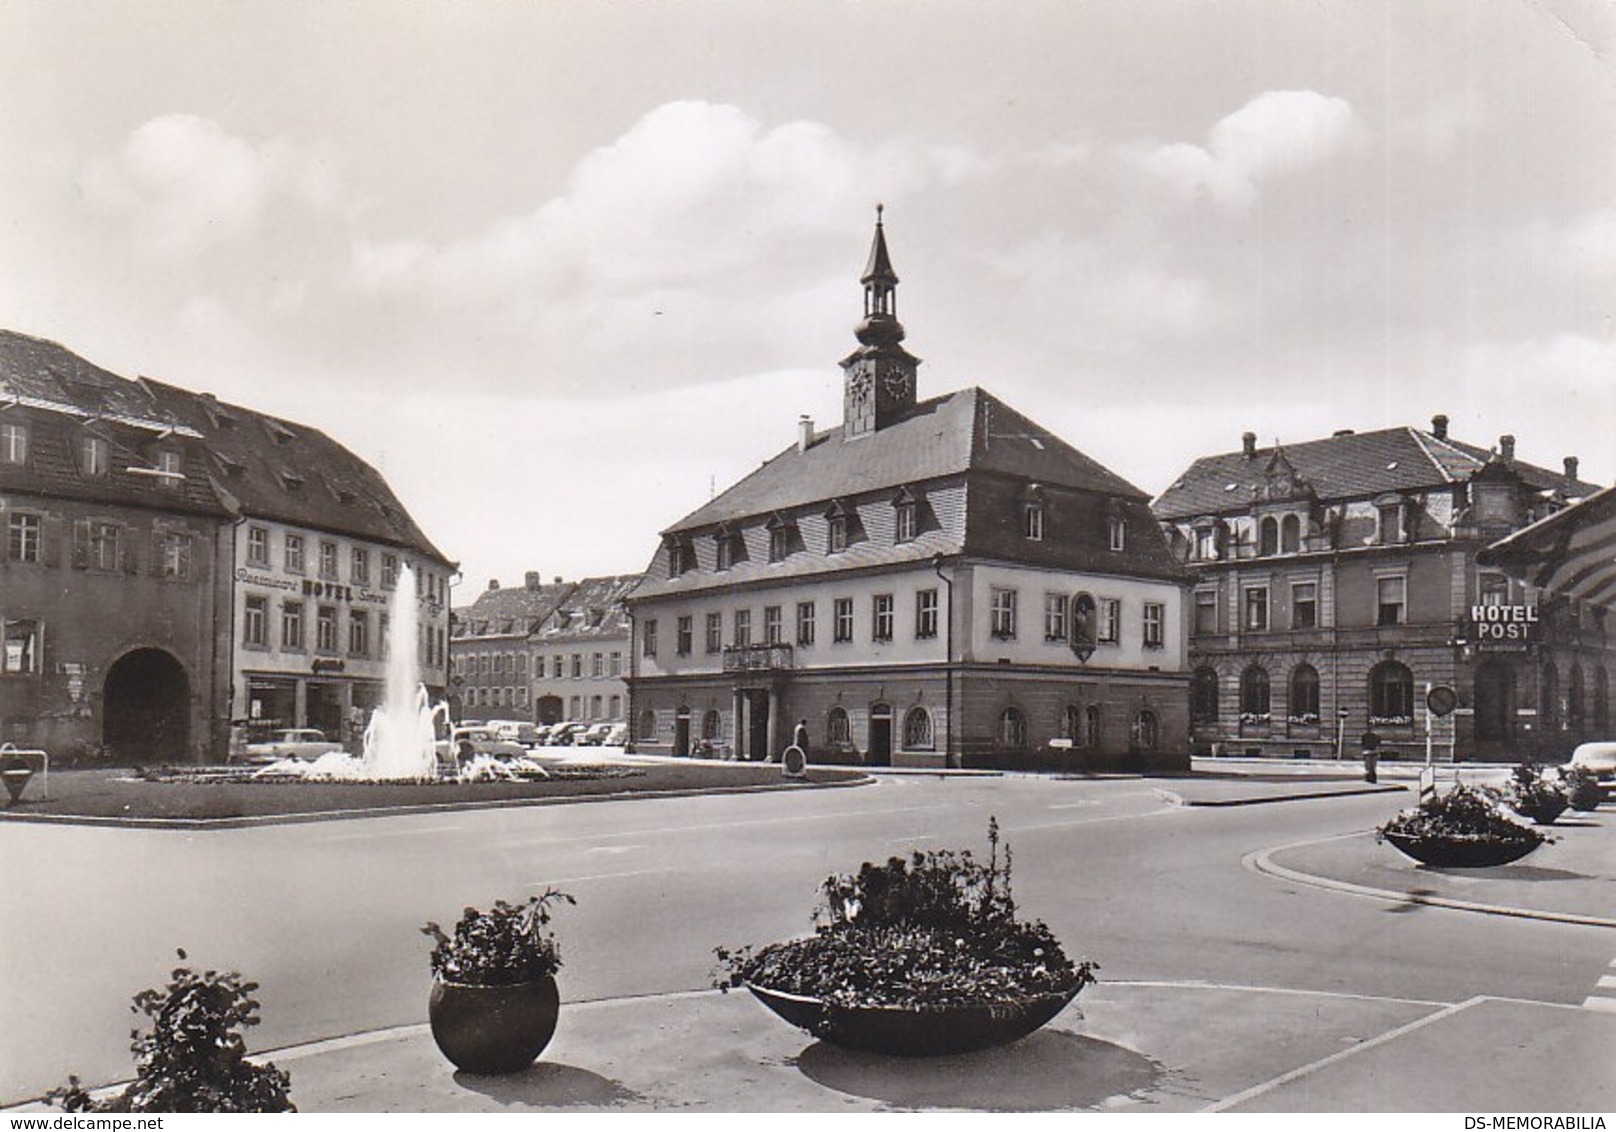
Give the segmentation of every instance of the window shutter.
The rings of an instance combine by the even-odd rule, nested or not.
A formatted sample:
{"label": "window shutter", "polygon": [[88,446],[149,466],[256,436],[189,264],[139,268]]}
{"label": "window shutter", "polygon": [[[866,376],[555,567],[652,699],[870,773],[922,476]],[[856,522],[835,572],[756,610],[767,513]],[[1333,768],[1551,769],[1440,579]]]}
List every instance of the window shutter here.
{"label": "window shutter", "polygon": [[88,562],[90,531],[90,521],[85,519],[74,520],[71,564],[73,568],[81,570],[87,569]]}

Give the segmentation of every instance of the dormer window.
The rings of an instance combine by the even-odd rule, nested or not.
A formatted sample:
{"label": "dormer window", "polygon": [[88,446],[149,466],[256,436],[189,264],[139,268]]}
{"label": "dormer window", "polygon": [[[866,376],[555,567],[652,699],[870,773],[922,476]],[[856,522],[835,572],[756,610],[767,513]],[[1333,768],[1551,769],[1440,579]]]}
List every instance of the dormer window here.
{"label": "dormer window", "polygon": [[827,553],[839,553],[846,550],[849,542],[849,523],[846,509],[838,500],[827,513]]}
{"label": "dormer window", "polygon": [[27,463],[29,434],[27,426],[19,423],[0,423],[0,463],[22,465]]}
{"label": "dormer window", "polygon": [[776,513],[768,522],[767,527],[769,534],[769,562],[783,562],[792,552],[799,540],[795,523]]}
{"label": "dormer window", "polygon": [[1119,515],[1113,515],[1108,518],[1108,541],[1109,549],[1113,552],[1121,552],[1125,550],[1126,534],[1126,521]]}
{"label": "dormer window", "polygon": [[893,501],[894,513],[894,543],[903,543],[912,541],[917,537],[919,529],[919,501],[917,496],[906,487],[900,491]]}
{"label": "dormer window", "polygon": [[1378,518],[1379,537],[1378,541],[1385,546],[1405,542],[1404,513],[1404,501],[1397,497],[1383,497],[1374,501]]}
{"label": "dormer window", "polygon": [[1044,534],[1045,508],[1043,503],[1038,501],[1027,501],[1022,504],[1022,533],[1024,538],[1033,541],[1042,541]]}
{"label": "dormer window", "polygon": [[79,450],[81,474],[87,477],[100,478],[108,475],[110,468],[110,447],[107,440],[98,436],[86,435],[80,437]]}
{"label": "dormer window", "polygon": [[1215,519],[1206,518],[1197,521],[1194,527],[1194,558],[1199,561],[1218,561],[1222,556],[1222,531],[1220,525]]}
{"label": "dormer window", "polygon": [[185,477],[182,471],[182,453],[171,449],[162,449],[157,452],[155,464],[160,486],[168,491],[179,491],[183,486]]}
{"label": "dormer window", "polygon": [[727,527],[721,527],[715,535],[716,557],[716,569],[722,571],[728,569],[742,558],[744,549],[740,534],[731,530]]}
{"label": "dormer window", "polygon": [[678,539],[669,540],[668,547],[669,577],[677,577],[695,567],[694,548],[686,541]]}

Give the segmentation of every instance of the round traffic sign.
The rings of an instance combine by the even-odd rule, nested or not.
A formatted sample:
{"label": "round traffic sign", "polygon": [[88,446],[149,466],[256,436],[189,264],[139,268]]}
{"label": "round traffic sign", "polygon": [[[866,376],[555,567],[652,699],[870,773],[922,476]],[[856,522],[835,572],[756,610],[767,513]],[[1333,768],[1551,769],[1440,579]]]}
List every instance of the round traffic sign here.
{"label": "round traffic sign", "polygon": [[1458,695],[1452,687],[1444,685],[1439,685],[1431,688],[1427,695],[1427,706],[1434,715],[1445,716],[1454,711],[1458,703]]}

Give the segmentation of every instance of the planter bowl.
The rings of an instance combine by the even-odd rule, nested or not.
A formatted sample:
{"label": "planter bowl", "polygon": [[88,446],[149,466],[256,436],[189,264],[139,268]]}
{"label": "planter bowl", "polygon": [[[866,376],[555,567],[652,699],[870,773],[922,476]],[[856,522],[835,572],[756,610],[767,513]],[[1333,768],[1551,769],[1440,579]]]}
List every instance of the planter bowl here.
{"label": "planter bowl", "polygon": [[521,1071],[531,1065],[553,1037],[559,1014],[559,992],[554,976],[510,986],[481,986],[434,979],[429,999],[429,1020],[434,1040],[445,1057],[462,1071],[479,1075],[503,1075]]}
{"label": "planter bowl", "polygon": [[1054,1018],[1071,1002],[1080,989],[997,1003],[990,1002],[953,1005],[885,1006],[846,1006],[748,983],[748,989],[760,1002],[789,1023],[826,1042],[842,1048],[905,1057],[929,1057],[970,1052],[1010,1043],[1032,1033]]}
{"label": "planter bowl", "polygon": [[1534,805],[1517,811],[1535,824],[1546,825],[1552,824],[1566,809],[1569,803],[1564,794],[1555,794]]}
{"label": "planter bowl", "polygon": [[1480,868],[1506,864],[1522,858],[1538,846],[1539,841],[1524,839],[1430,837],[1419,837],[1388,831],[1383,834],[1384,839],[1406,855],[1424,864],[1436,867]]}

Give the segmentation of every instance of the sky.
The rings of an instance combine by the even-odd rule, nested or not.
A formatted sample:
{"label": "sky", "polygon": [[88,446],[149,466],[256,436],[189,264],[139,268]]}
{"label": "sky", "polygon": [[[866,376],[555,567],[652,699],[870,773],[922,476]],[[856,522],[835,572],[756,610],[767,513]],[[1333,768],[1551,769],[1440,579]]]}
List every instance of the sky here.
{"label": "sky", "polygon": [[1584,480],[1616,481],[1616,7],[1605,0],[860,0],[318,0],[0,0],[0,327],[52,340],[118,374],[150,376],[320,428],[380,469],[428,537],[463,569],[459,605],[494,580],[639,572],[662,531],[794,441],[799,415],[836,424],[877,204],[881,205],[922,398],[980,385],[1154,496],[1198,456],[1237,450],[1247,429],[1265,445],[1449,418],[1453,437],[1486,447],[1511,433],[1521,458],[1553,468],[1576,454]]}

